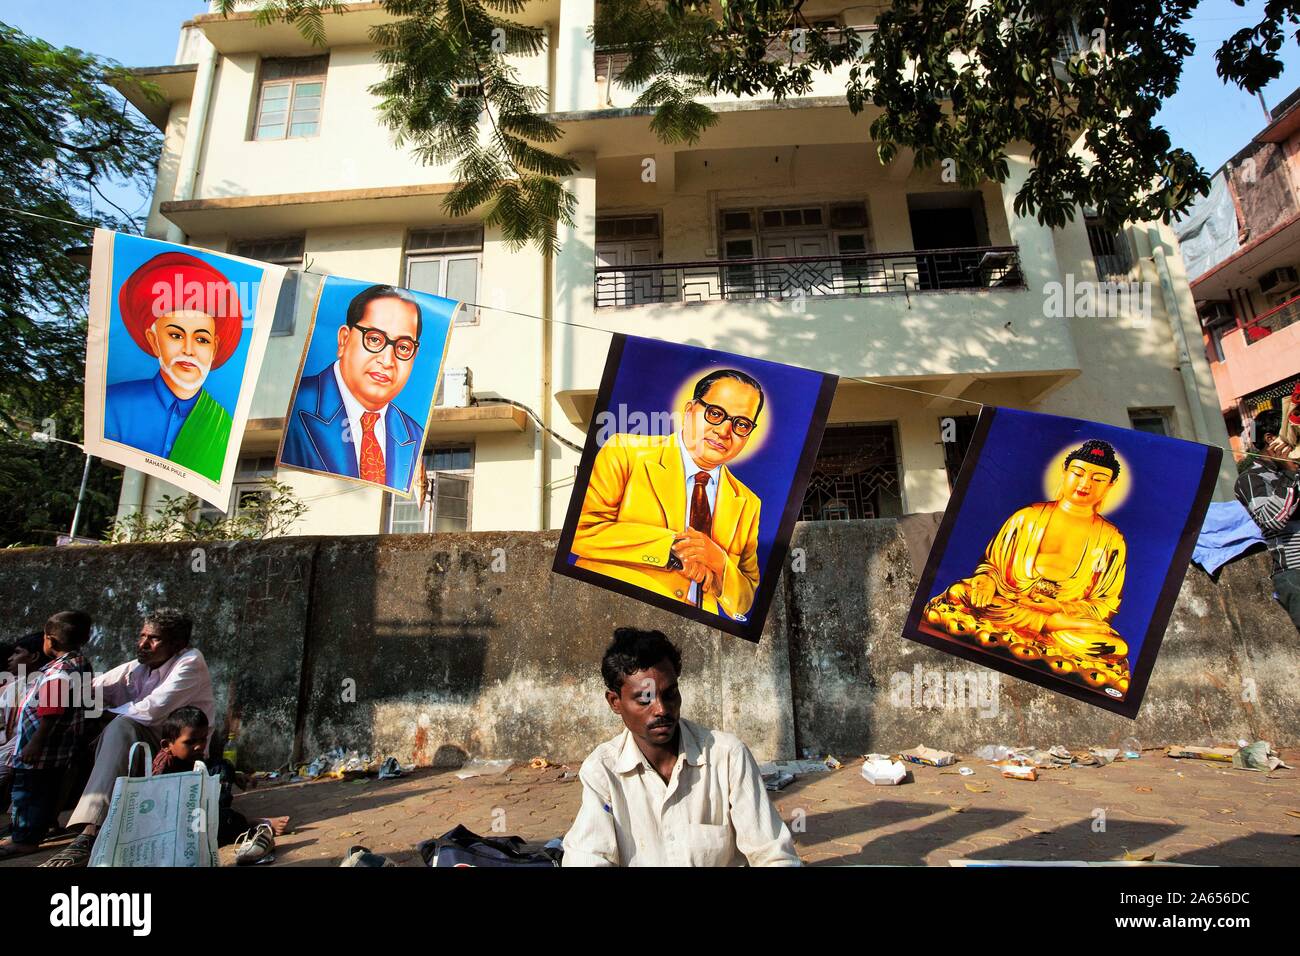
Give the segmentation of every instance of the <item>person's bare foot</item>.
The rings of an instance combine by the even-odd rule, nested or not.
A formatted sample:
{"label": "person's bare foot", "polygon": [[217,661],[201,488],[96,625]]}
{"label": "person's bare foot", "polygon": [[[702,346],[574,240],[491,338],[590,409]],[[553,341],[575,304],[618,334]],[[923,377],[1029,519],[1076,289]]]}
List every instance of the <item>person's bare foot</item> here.
{"label": "person's bare foot", "polygon": [[265,823],[271,826],[274,836],[280,836],[287,830],[290,818],[289,816],[278,816],[274,817],[259,818],[253,823]]}

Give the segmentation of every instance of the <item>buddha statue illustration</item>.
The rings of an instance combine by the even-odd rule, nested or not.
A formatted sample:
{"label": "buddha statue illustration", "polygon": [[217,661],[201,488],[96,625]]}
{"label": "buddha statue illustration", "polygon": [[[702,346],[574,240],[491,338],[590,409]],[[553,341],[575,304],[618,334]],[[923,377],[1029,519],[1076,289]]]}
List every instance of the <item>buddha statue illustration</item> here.
{"label": "buddha statue illustration", "polygon": [[1107,495],[1121,478],[1120,464],[1110,443],[1091,438],[1065,457],[1057,499],[1033,504],[1013,512],[987,546],[971,577],[958,581],[928,602],[922,619],[932,629],[1061,675],[1071,675],[1086,685],[1121,698],[1129,687],[1128,645],[1109,623],[1119,609],[1126,568],[1126,545],[1122,532],[1098,513]]}

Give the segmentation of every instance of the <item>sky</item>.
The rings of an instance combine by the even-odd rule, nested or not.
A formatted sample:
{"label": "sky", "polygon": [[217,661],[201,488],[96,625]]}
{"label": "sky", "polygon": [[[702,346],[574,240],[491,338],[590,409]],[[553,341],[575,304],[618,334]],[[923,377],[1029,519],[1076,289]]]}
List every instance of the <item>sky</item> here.
{"label": "sky", "polygon": [[[1189,149],[1207,171],[1213,173],[1267,123],[1258,98],[1223,83],[1216,74],[1213,53],[1220,42],[1236,30],[1253,23],[1264,6],[1264,0],[1251,0],[1241,9],[1229,0],[1203,0],[1188,26],[1198,48],[1185,64],[1180,88],[1158,114],[1158,122],[1168,130],[1174,145]],[[3,0],[0,4],[0,20],[57,45],[70,45],[102,55],[128,66],[161,66],[173,62],[180,22],[207,9],[207,0]],[[1264,90],[1264,100],[1271,108],[1300,84],[1300,47],[1289,41],[1283,52],[1285,71]]]}

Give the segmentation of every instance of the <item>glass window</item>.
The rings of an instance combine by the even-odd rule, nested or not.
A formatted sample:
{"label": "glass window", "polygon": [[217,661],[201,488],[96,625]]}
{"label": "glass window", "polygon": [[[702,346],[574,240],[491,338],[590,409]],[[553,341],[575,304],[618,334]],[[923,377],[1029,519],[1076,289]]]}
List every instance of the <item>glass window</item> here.
{"label": "glass window", "polygon": [[[483,239],[482,227],[475,226],[415,230],[410,233],[407,245],[407,288],[469,303],[476,303],[478,296],[478,285]],[[458,311],[455,324],[474,324],[478,317],[477,308],[469,306]]]}
{"label": "glass window", "polygon": [[288,59],[268,59],[263,62],[254,135],[255,140],[271,140],[317,136],[320,124],[328,56]]}
{"label": "glass window", "polygon": [[1136,430],[1166,437],[1173,437],[1169,422],[1169,411],[1157,409],[1132,409],[1129,413],[1131,427]]}
{"label": "glass window", "polygon": [[426,479],[425,489],[416,489],[416,495],[424,494],[423,509],[419,498],[405,499],[388,494],[386,532],[391,533],[416,533],[470,531],[471,502],[473,478],[473,446],[446,446],[428,450],[423,457]]}
{"label": "glass window", "polygon": [[304,258],[305,236],[297,236],[236,240],[230,244],[230,254],[255,260],[289,267],[291,271],[286,276],[281,288],[271,331],[271,336],[287,336],[293,334],[301,275],[300,271]]}

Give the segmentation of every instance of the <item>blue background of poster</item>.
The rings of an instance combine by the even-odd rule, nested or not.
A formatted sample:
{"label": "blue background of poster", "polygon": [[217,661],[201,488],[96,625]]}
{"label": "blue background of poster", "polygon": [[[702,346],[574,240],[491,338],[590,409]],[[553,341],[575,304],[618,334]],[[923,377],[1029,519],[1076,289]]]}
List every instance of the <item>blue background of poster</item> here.
{"label": "blue background of poster", "polygon": [[[628,336],[608,404],[611,411],[625,405],[627,416],[637,412],[647,414],[682,411],[674,406],[683,385],[719,368],[735,368],[759,380],[764,392],[764,406],[758,418],[759,430],[767,432],[760,447],[745,452],[737,461],[726,466],[761,500],[757,558],[761,575],[778,574],[781,568],[767,566],[799,462],[824,378],[823,373],[713,350]],[[574,494],[585,494],[585,488],[575,488]],[[569,554],[570,563],[577,561],[575,555]],[[649,433],[663,434],[662,428]]]}
{"label": "blue background of poster", "polygon": [[119,233],[115,235],[110,300],[111,304],[106,375],[106,384],[110,386],[121,382],[152,378],[159,373],[159,358],[140,349],[122,322],[118,296],[121,286],[134,271],[155,256],[168,252],[186,253],[215,267],[240,290],[240,304],[242,317],[240,341],[230,358],[218,368],[212,370],[202,387],[233,417],[247,361],[257,301],[257,292],[264,274],[264,269],[193,248]]}
{"label": "blue background of poster", "polygon": [[1092,437],[1113,444],[1125,465],[1119,480],[1131,480],[1127,498],[1114,510],[1104,508],[1101,515],[1121,530],[1127,547],[1127,568],[1119,611],[1110,623],[1129,645],[1129,664],[1136,665],[1157,599],[1199,488],[1207,449],[1198,444],[1093,422],[998,408],[978,461],[972,477],[928,598],[940,594],[954,582],[972,575],[989,542],[1015,510],[1044,500],[1043,476],[1051,458],[1068,445],[1070,451]]}

